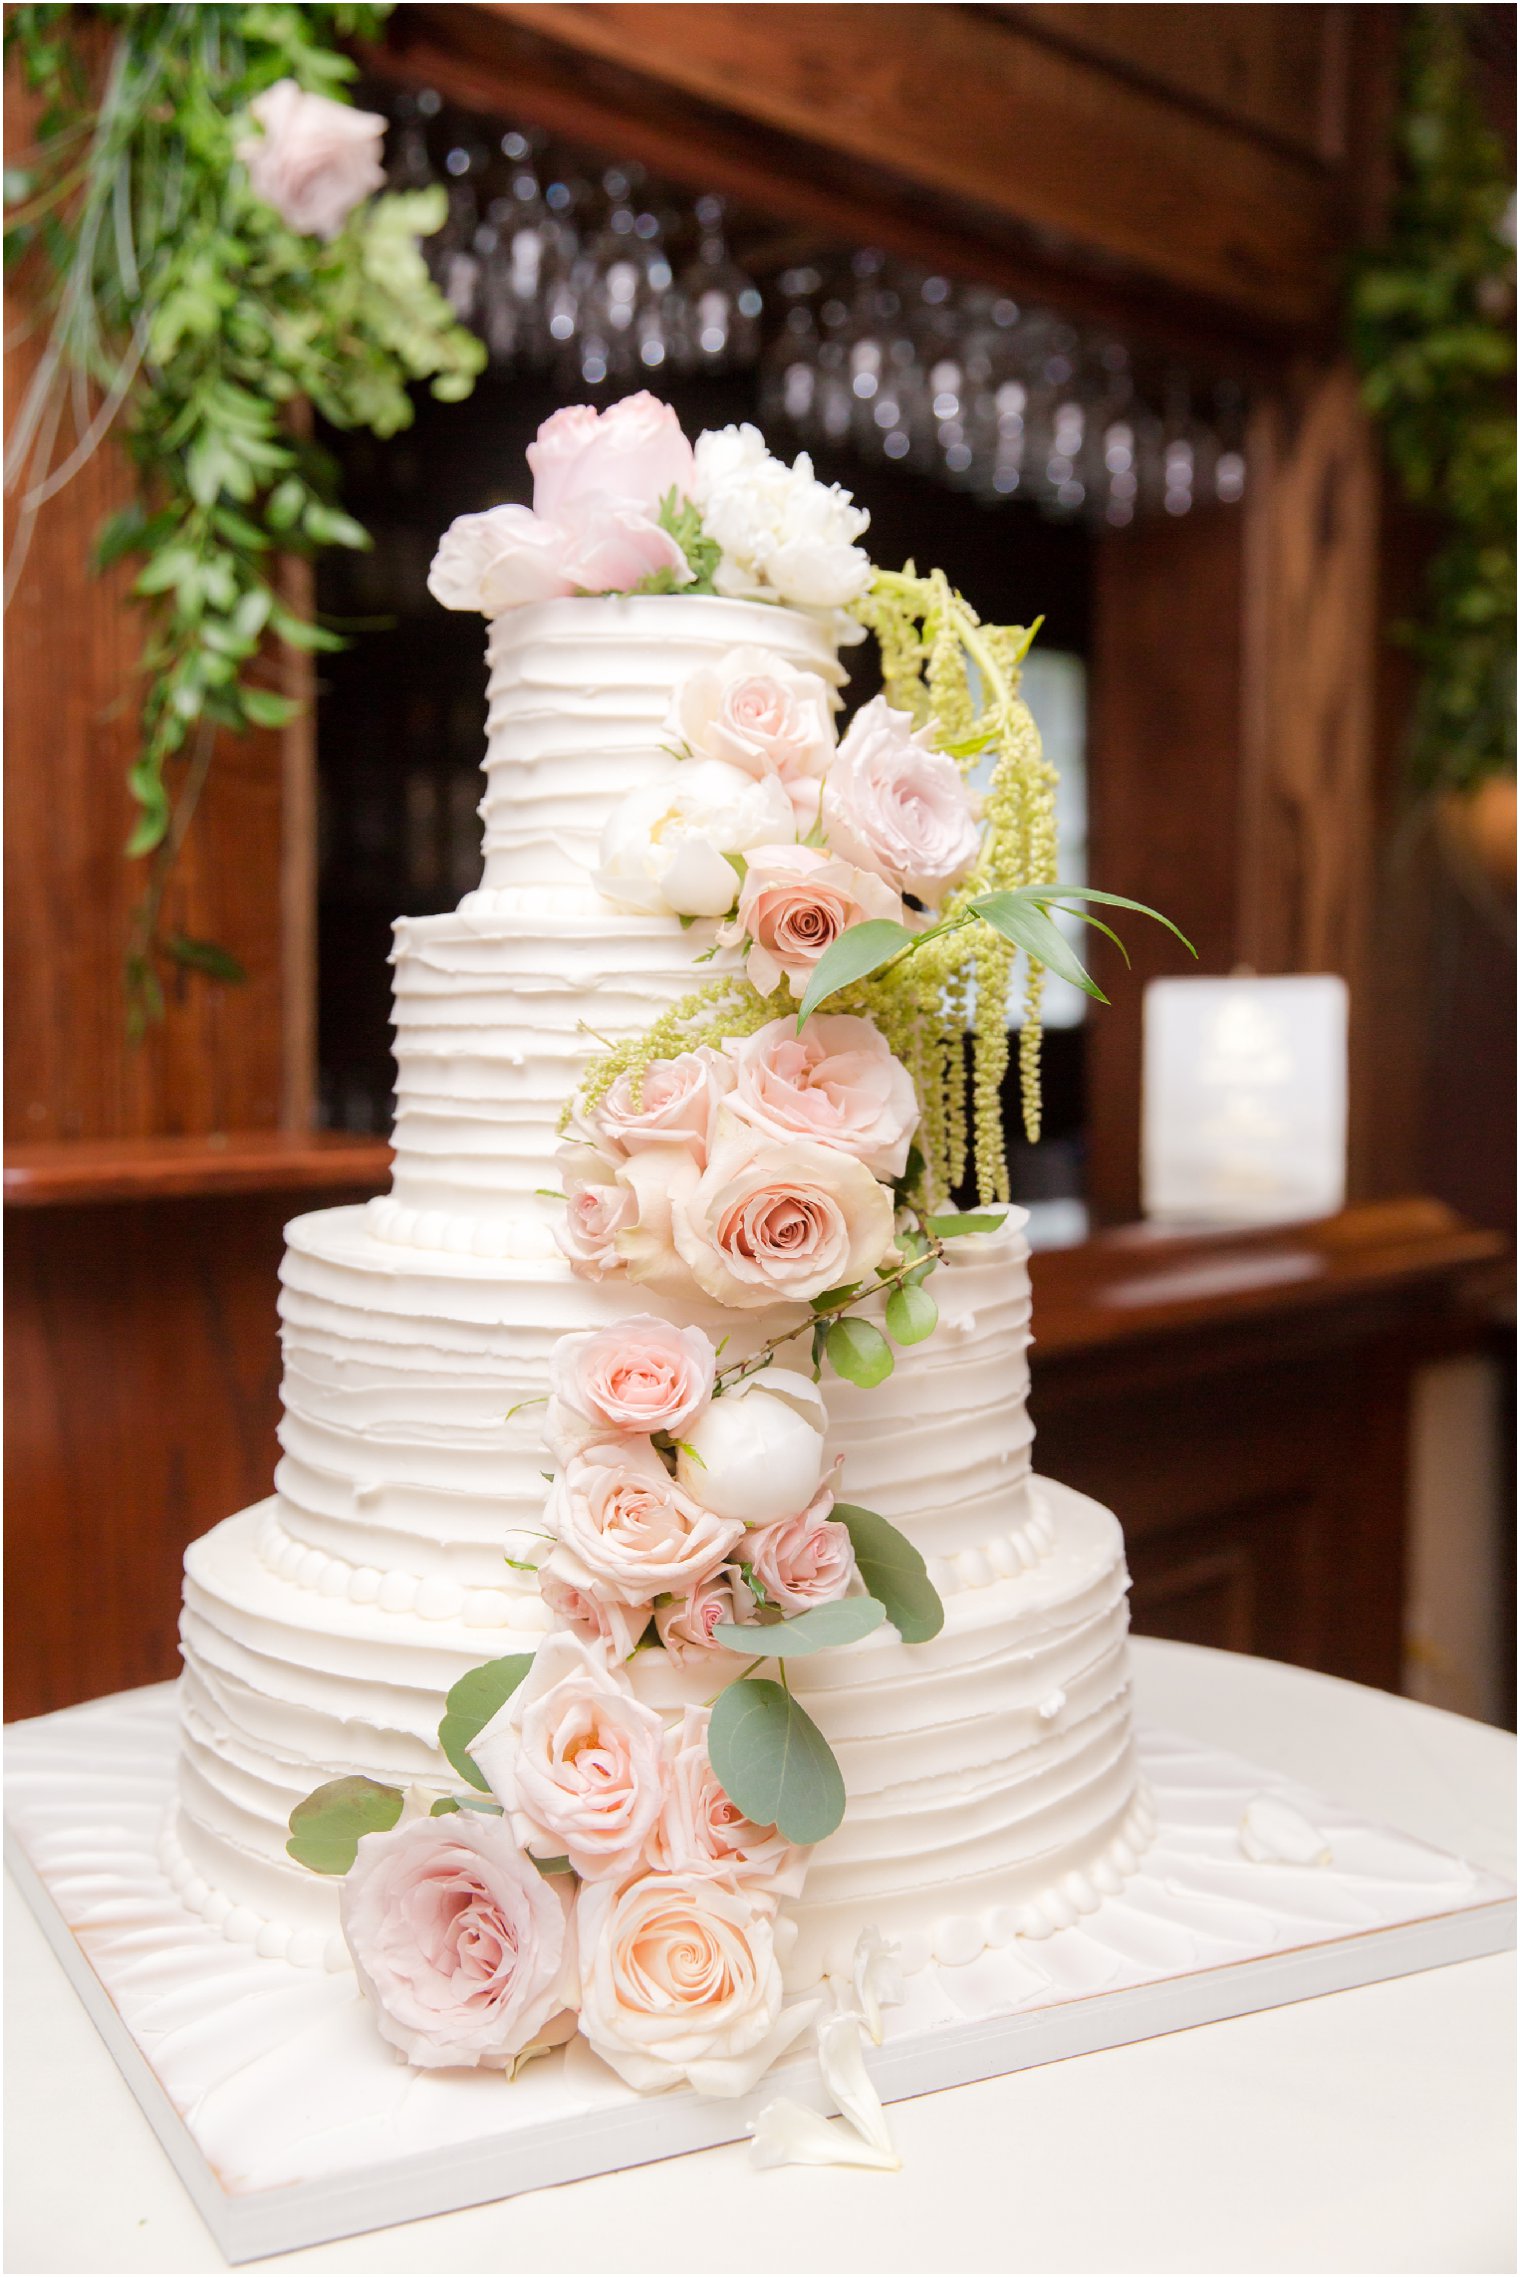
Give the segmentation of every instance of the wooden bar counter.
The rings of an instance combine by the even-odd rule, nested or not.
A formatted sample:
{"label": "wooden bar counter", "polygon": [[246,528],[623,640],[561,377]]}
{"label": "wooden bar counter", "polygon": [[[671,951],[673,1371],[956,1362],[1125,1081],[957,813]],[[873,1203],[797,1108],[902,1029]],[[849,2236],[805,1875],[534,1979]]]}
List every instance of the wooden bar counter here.
{"label": "wooden bar counter", "polygon": [[[1431,1201],[1367,1204],[1315,1225],[1184,1234],[1134,1226],[1035,1257],[1034,1408],[1040,1469],[1108,1502],[1126,1525],[1140,1630],[1269,1655],[1396,1688],[1401,1654],[1409,1382],[1422,1360],[1478,1344],[1507,1279],[1507,1246]],[[6,1152],[8,1453],[7,1717],[26,1716],[174,1673],[180,1563],[185,1545],[217,1520],[270,1491],[279,1407],[275,1298],[284,1224],[292,1215],[382,1190],[390,1151],[376,1140],[259,1134],[22,1148]]]}

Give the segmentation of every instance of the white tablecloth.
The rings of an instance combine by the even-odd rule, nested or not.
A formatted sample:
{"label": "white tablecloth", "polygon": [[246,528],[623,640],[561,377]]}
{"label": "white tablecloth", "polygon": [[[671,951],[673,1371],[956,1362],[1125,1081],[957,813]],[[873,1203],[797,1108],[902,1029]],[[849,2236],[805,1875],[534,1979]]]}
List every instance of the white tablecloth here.
{"label": "white tablecloth", "polygon": [[[755,2172],[745,2146],[723,2148],[248,2265],[317,2271],[635,2273],[1151,2271],[1499,2271],[1514,2270],[1514,1956],[1462,1964],[898,2104],[890,2117],[905,2164],[901,2175],[828,2169]],[[9,2272],[221,2271],[225,2265],[26,1908],[8,1887],[5,1994],[7,2048],[5,2266]],[[1137,1639],[1134,1660],[1141,1717],[1208,1738],[1483,1865],[1514,1876],[1515,1745],[1509,1736],[1422,1706],[1279,1665]]]}

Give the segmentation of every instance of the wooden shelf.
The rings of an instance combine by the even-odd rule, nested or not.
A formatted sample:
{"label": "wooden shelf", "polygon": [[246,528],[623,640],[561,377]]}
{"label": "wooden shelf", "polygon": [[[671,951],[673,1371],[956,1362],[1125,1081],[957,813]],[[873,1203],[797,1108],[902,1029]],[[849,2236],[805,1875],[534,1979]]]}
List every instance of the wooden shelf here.
{"label": "wooden shelf", "polygon": [[30,1208],[229,1194],[329,1191],[353,1188],[382,1189],[390,1171],[391,1149],[383,1140],[341,1132],[247,1131],[180,1138],[63,1142],[5,1148],[4,1200],[7,1207]]}
{"label": "wooden shelf", "polygon": [[1438,1291],[1440,1310],[1483,1308],[1501,1301],[1511,1281],[1508,1244],[1502,1236],[1474,1227],[1436,1200],[1414,1197],[1354,1207],[1330,1219],[1268,1228],[1180,1231],[1147,1224],[1119,1228],[1070,1249],[1037,1253],[1032,1262],[1037,1365],[1069,1355],[1270,1322],[1276,1336],[1289,1318],[1394,1299],[1426,1302]]}

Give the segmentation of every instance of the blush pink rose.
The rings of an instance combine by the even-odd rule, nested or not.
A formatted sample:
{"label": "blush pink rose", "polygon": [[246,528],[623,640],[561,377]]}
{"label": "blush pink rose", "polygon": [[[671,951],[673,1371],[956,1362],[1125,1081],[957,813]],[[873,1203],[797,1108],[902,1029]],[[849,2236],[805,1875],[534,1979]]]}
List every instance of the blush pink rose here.
{"label": "blush pink rose", "polygon": [[610,1667],[601,1647],[567,1630],[559,1630],[542,1643],[524,1680],[470,1746],[473,1758],[508,1815],[517,1841],[527,1850],[546,1859],[564,1854],[583,1879],[619,1879],[637,1868],[664,1799],[663,1725],[658,1714],[635,1699],[624,1678]]}
{"label": "blush pink rose", "polygon": [[979,850],[979,833],[969,793],[954,761],[933,746],[928,729],[915,730],[908,716],[877,696],[856,715],[839,746],[824,791],[824,820],[830,844],[841,854],[932,907],[973,866]]}
{"label": "blush pink rose", "polygon": [[731,1623],[744,1618],[743,1608],[754,1604],[747,1590],[735,1586],[739,1579],[735,1567],[723,1566],[694,1587],[687,1596],[655,1606],[654,1615],[660,1642],[675,1664],[701,1659],[718,1649],[712,1633],[720,1623]]}
{"label": "blush pink rose", "polygon": [[706,1046],[697,1050],[653,1061],[645,1071],[639,1100],[636,1105],[632,1076],[620,1075],[593,1108],[575,1119],[593,1136],[594,1143],[615,1160],[622,1160],[653,1144],[675,1141],[688,1148],[699,1168],[705,1164],[712,1122],[718,1101],[733,1084],[733,1069],[724,1055]]}
{"label": "blush pink rose", "polygon": [[575,2001],[575,1971],[566,1895],[525,1857],[503,1821],[462,1812],[446,1818],[413,1820],[362,1838],[339,1895],[343,1934],[383,2038],[419,2068],[466,2067],[505,2068],[528,2047],[562,2036],[555,2023]]}
{"label": "blush pink rose", "polygon": [[773,774],[785,784],[802,834],[819,820],[822,782],[835,748],[829,689],[817,674],[798,669],[767,649],[745,646],[728,652],[721,661],[693,672],[676,693],[666,726],[690,756],[721,760],[757,777]]}
{"label": "blush pink rose", "polygon": [[556,1242],[578,1276],[598,1281],[623,1269],[624,1261],[618,1245],[620,1236],[634,1223],[635,1198],[617,1183],[615,1163],[588,1146],[561,1147],[558,1156],[567,1198],[563,1219],[554,1228]]}
{"label": "blush pink rose", "polygon": [[566,406],[544,421],[526,454],[534,479],[533,511],[550,521],[564,521],[588,501],[615,500],[656,513],[671,489],[681,498],[692,497],[695,487],[695,458],[672,409],[645,390],[619,400],[600,412],[589,406]]}
{"label": "blush pink rose", "polygon": [[441,605],[454,611],[478,611],[491,618],[519,605],[570,595],[576,586],[566,567],[568,546],[563,532],[520,505],[505,505],[456,519],[442,537],[428,574],[428,590]]}
{"label": "blush pink rose", "polygon": [[608,1880],[586,1885],[577,1903],[581,1980],[580,2028],[595,2053],[639,2093],[688,2084],[703,2094],[728,2097],[745,2093],[817,2015],[817,1999],[785,2007],[776,1938],[789,1924],[774,1922],[768,1902],[730,1882],[704,1874],[646,1874],[620,1889]]}
{"label": "blush pink rose", "polygon": [[649,1862],[654,1872],[728,1876],[754,1893],[773,1898],[800,1894],[808,1853],[793,1846],[772,1826],[759,1827],[745,1817],[724,1791],[712,1769],[707,1750],[708,1707],[687,1706],[680,1725],[667,1735],[668,1775],[665,1803],[650,1839]]}
{"label": "blush pink rose", "polygon": [[584,1421],[593,1439],[618,1434],[678,1433],[705,1408],[712,1395],[717,1360],[711,1341],[699,1327],[678,1326],[652,1315],[638,1314],[599,1330],[574,1333],[558,1338],[550,1356],[550,1399]]}
{"label": "blush pink rose", "polygon": [[549,525],[561,535],[559,569],[573,591],[588,594],[626,593],[660,572],[668,572],[676,585],[690,583],[694,575],[678,542],[641,507],[618,500],[589,497],[568,507],[563,518]]}
{"label": "blush pink rose", "polygon": [[879,877],[820,849],[801,845],[757,846],[750,851],[734,917],[719,932],[718,939],[725,947],[748,937],[747,976],[759,993],[767,996],[785,979],[795,996],[801,997],[820,957],[851,927],[870,918],[903,919],[902,899]]}
{"label": "blush pink rose", "polygon": [[649,1603],[633,1605],[610,1599],[596,1590],[588,1573],[557,1543],[538,1570],[539,1593],[550,1610],[576,1634],[602,1651],[611,1664],[620,1665],[629,1659],[650,1621]]}
{"label": "blush pink rose", "polygon": [[832,1487],[824,1487],[804,1512],[749,1532],[745,1549],[755,1577],[772,1603],[792,1614],[846,1595],[855,1572],[852,1544],[846,1527],[828,1517],[835,1501]]}
{"label": "blush pink rose", "polygon": [[782,1144],[802,1139],[850,1153],[877,1177],[889,1181],[901,1177],[920,1112],[912,1080],[871,1021],[844,1014],[815,1014],[800,1037],[793,1019],[780,1019],[727,1046],[736,1074],[730,1108],[735,1116]]}
{"label": "blush pink rose", "polygon": [[787,1302],[805,1303],[823,1291],[866,1277],[884,1257],[894,1238],[891,1195],[857,1160],[836,1150],[807,1143],[778,1144],[722,1110],[707,1170],[692,1184],[676,1183],[671,1194],[671,1240],[698,1287],[720,1304],[747,1309]]}
{"label": "blush pink rose", "polygon": [[546,1526],[589,1578],[590,1587],[616,1601],[647,1604],[663,1592],[683,1594],[717,1569],[744,1535],[743,1522],[707,1511],[671,1477],[647,1440],[626,1440],[588,1447],[570,1457],[550,1493],[545,1514]]}
{"label": "blush pink rose", "polygon": [[236,155],[245,165],[254,194],[275,209],[292,231],[329,240],[337,235],[353,208],[385,183],[381,147],[387,123],[384,117],[300,88],[295,80],[287,77],[270,86],[248,106],[262,132],[235,144]]}

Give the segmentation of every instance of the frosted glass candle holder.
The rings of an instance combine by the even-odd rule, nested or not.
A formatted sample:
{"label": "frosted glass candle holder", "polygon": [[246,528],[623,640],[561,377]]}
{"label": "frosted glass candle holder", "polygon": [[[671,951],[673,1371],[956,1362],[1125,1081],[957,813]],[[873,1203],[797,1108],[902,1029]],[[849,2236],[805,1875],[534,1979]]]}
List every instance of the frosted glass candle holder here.
{"label": "frosted glass candle holder", "polygon": [[1348,988],[1331,974],[1264,978],[1169,978],[1152,981],[1145,991],[1142,1168],[1143,1204],[1147,1217],[1175,1222],[1270,1223],[1323,1217],[1344,1207],[1346,1177]]}

